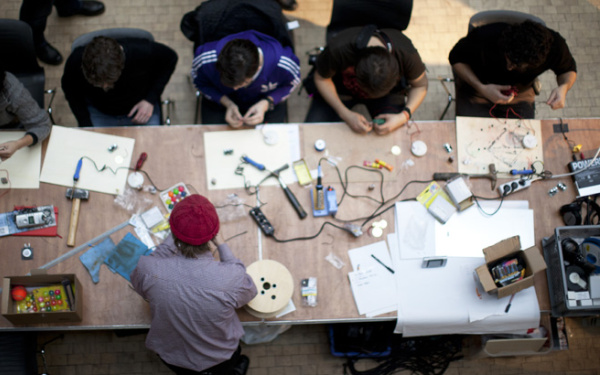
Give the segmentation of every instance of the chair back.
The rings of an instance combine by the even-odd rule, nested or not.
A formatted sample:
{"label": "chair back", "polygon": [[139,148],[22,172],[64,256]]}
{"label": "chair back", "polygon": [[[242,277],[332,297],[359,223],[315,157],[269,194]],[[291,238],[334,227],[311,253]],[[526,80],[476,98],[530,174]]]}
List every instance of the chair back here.
{"label": "chair back", "polygon": [[536,22],[546,26],[546,23],[539,17],[526,13],[508,10],[491,10],[479,12],[473,15],[469,21],[468,32],[477,27],[493,23],[504,22],[504,23],[515,24],[528,20]]}
{"label": "chair back", "polygon": [[0,19],[0,61],[1,67],[7,71],[12,73],[20,80],[42,109],[44,106],[44,97],[45,77],[44,70],[38,63],[33,42],[33,38],[31,29],[29,25],[22,21],[11,19]]}
{"label": "chair back", "polygon": [[90,42],[97,36],[102,36],[115,39],[129,38],[133,38],[146,39],[151,41],[155,41],[153,35],[149,32],[145,30],[136,28],[112,28],[110,29],[106,29],[98,30],[84,34],[76,38],[72,44],[71,49],[72,51],[79,47],[87,45]]}
{"label": "chair back", "polygon": [[249,30],[254,30],[273,37],[282,45],[294,48],[293,39],[287,28],[287,21],[283,15],[281,6],[276,1],[270,0],[209,0],[204,2],[193,11],[186,13],[182,19],[180,26],[183,33],[188,39],[194,42],[194,51],[201,45],[209,42],[219,40],[229,35]]}
{"label": "chair back", "polygon": [[413,4],[413,0],[334,0],[331,18],[330,22],[327,28],[327,44],[332,37],[340,31],[350,27],[363,26],[370,24],[374,24],[379,28],[391,28],[403,31],[408,27],[412,12]]}

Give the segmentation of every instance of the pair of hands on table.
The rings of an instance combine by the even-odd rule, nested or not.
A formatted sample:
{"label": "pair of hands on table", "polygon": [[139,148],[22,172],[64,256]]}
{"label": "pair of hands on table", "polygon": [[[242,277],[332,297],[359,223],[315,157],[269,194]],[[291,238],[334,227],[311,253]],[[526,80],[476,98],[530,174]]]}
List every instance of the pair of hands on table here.
{"label": "pair of hands on table", "polygon": [[0,162],[9,159],[15,152],[24,147],[28,146],[32,144],[34,140],[32,136],[27,134],[20,139],[6,142],[0,144]]}
{"label": "pair of hands on table", "polygon": [[226,107],[226,113],[225,120],[232,128],[239,128],[244,125],[251,126],[255,126],[260,124],[264,121],[264,117],[269,108],[269,101],[265,99],[262,99],[249,108],[247,112],[242,116],[237,105],[231,101]]}
{"label": "pair of hands on table", "polygon": [[[511,85],[486,84],[480,89],[480,93],[487,99],[493,103],[498,104],[510,104],[515,97],[515,94],[506,95],[505,93],[511,89]],[[568,90],[567,86],[561,85],[552,90],[546,103],[554,110],[562,108],[565,106],[566,95]]]}
{"label": "pair of hands on table", "polygon": [[385,135],[390,133],[399,128],[408,122],[408,118],[404,112],[393,114],[381,114],[375,117],[378,119],[382,119],[386,121],[380,125],[368,121],[362,114],[349,110],[340,117],[350,126],[350,128],[357,133],[366,134],[372,130],[379,135]]}

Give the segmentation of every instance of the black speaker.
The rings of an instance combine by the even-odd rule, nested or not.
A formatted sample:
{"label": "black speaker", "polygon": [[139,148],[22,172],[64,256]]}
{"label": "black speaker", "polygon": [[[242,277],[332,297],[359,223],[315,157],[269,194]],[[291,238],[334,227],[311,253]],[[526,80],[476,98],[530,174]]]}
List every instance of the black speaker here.
{"label": "black speaker", "polygon": [[565,225],[570,226],[581,225],[582,223],[581,206],[579,202],[576,202],[564,205],[560,208],[560,213],[563,218]]}

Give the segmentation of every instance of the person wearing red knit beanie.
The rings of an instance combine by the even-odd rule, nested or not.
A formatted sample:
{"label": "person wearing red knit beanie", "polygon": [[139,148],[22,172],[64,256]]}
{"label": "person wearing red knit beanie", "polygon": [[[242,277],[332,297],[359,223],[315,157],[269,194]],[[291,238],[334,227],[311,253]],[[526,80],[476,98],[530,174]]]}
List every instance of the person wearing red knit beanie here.
{"label": "person wearing red knit beanie", "polygon": [[[151,326],[146,341],[146,346],[157,354],[166,365],[177,374],[245,374],[250,360],[240,352],[239,340],[244,332],[235,310],[247,304],[257,293],[255,284],[247,273],[244,265],[224,242],[216,209],[208,199],[200,195],[190,195],[175,205],[170,217],[171,235],[150,255],[141,258],[130,278],[136,291],[149,302],[152,316]],[[219,253],[219,260],[214,259],[211,246],[216,246]]]}

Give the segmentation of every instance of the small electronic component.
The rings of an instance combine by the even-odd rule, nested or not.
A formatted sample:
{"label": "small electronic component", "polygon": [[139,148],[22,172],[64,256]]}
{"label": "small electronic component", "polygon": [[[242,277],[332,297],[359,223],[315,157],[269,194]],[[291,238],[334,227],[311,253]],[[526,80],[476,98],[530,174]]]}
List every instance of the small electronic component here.
{"label": "small electronic component", "polygon": [[259,207],[253,207],[249,212],[253,219],[256,221],[260,228],[266,236],[272,236],[274,233],[274,229],[270,222],[268,220]]}
{"label": "small electronic component", "polygon": [[326,142],[322,139],[318,139],[317,141],[316,139],[314,146],[316,150],[320,152],[325,150],[326,146]]}
{"label": "small electronic component", "polygon": [[15,219],[15,223],[18,228],[27,228],[31,227],[40,226],[47,224],[47,220],[48,220],[43,212],[35,212],[31,213],[27,213],[21,214],[16,215]]}
{"label": "small electronic component", "polygon": [[317,277],[311,277],[310,278],[302,279],[301,284],[301,289],[302,305],[305,306],[313,307],[317,306]]}
{"label": "small electronic component", "polygon": [[0,177],[0,181],[2,184],[6,184],[8,183],[8,179],[6,177],[2,177],[1,179]]}
{"label": "small electronic component", "polygon": [[21,258],[24,260],[29,260],[33,259],[33,250],[30,244],[24,244],[24,246],[21,250]]}
{"label": "small electronic component", "polygon": [[329,215],[334,215],[337,213],[338,209],[336,192],[334,188],[330,186],[326,189],[325,195],[327,210]]}
{"label": "small electronic component", "polygon": [[435,268],[444,267],[447,263],[447,258],[442,256],[443,257],[424,257],[423,259],[422,268]]}
{"label": "small electronic component", "polygon": [[115,143],[116,144],[113,144],[108,147],[108,151],[111,152],[115,151],[118,147],[119,146]]}

